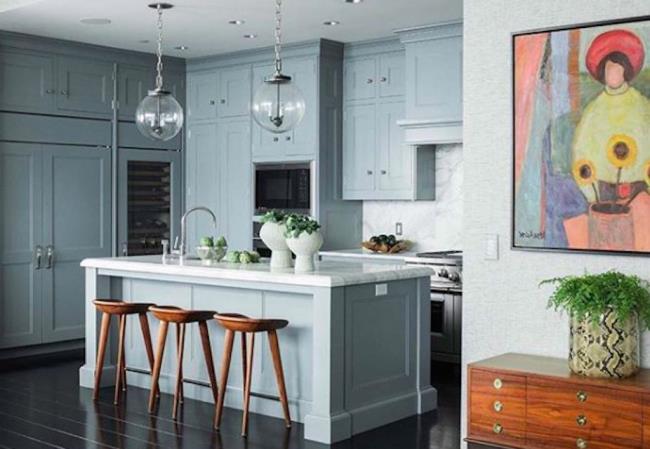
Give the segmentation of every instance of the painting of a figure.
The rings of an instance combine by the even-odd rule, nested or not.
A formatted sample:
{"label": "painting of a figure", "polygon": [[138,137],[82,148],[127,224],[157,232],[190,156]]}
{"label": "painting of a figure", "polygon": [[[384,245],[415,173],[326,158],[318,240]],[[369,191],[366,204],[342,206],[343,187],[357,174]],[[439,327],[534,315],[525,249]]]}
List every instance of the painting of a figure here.
{"label": "painting of a figure", "polygon": [[650,40],[650,20],[635,20],[621,23],[521,34],[513,36],[514,76],[513,92],[514,170],[513,247],[644,254],[650,252],[650,65],[645,61]]}

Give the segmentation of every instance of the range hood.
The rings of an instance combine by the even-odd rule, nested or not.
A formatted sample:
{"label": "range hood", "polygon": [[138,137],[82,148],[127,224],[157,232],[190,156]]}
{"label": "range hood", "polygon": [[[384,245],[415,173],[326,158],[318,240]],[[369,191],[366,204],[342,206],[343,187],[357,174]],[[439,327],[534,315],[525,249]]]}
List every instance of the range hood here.
{"label": "range hood", "polygon": [[457,143],[462,142],[462,22],[447,22],[433,25],[404,29],[396,31],[405,47],[406,71],[406,118],[397,121],[398,126],[403,127],[406,145],[423,145]]}

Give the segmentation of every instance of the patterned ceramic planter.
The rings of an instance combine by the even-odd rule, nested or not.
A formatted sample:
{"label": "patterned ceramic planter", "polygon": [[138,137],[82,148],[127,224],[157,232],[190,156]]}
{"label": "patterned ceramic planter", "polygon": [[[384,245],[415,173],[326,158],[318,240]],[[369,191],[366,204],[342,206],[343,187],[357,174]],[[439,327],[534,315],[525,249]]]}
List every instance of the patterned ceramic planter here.
{"label": "patterned ceramic planter", "polygon": [[624,321],[619,319],[613,310],[609,309],[595,324],[588,319],[580,320],[572,318],[570,328],[570,343],[569,366],[574,373],[591,377],[621,378],[633,375],[639,370],[639,329],[638,318],[636,314]]}

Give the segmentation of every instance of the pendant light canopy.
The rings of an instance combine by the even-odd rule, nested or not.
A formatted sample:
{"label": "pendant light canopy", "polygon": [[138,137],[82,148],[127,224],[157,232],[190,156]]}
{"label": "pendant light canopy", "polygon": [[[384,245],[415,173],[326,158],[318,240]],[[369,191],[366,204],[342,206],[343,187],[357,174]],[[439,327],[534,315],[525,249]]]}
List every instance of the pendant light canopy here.
{"label": "pendant light canopy", "polygon": [[163,68],[162,59],[162,35],[163,27],[162,18],[163,10],[172,8],[173,5],[165,3],[155,3],[148,6],[157,10],[158,16],[158,21],[157,25],[158,31],[157,64],[156,68],[157,72],[154,90],[149,91],[147,96],[139,104],[136,111],[136,126],[144,136],[154,140],[165,141],[172,139],[179,133],[183,126],[184,116],[182,107],[169,91],[164,90],[162,72]]}
{"label": "pendant light canopy", "polygon": [[260,126],[274,133],[282,133],[293,129],[302,119],[305,113],[305,101],[302,93],[289,76],[282,74],[281,43],[281,0],[276,0],[275,55],[275,73],[267,78],[254,95],[252,106],[253,117]]}

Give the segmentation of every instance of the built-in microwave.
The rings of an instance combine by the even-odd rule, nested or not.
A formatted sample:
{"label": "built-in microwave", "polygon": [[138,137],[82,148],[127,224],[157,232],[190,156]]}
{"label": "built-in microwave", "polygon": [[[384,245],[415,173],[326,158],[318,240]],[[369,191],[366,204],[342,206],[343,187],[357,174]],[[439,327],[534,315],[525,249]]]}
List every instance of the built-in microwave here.
{"label": "built-in microwave", "polygon": [[277,209],[292,213],[296,213],[310,215],[312,211],[311,198],[311,168],[309,163],[286,163],[282,164],[256,164],[255,169],[255,215],[261,215],[272,209]]}

